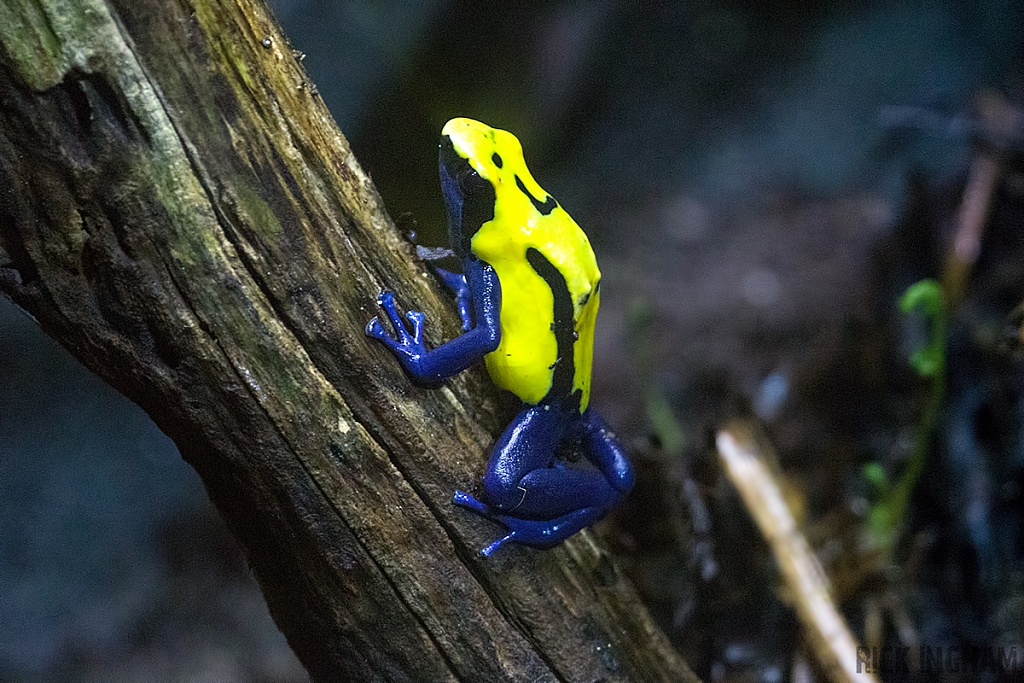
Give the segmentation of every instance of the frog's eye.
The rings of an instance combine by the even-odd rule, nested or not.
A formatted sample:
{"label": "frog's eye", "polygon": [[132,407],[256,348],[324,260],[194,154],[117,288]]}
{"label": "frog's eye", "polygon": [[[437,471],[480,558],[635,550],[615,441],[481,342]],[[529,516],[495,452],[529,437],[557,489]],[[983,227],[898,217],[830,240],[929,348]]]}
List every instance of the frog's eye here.
{"label": "frog's eye", "polygon": [[469,195],[478,192],[489,184],[477,171],[467,164],[466,166],[457,173],[456,181],[465,195]]}

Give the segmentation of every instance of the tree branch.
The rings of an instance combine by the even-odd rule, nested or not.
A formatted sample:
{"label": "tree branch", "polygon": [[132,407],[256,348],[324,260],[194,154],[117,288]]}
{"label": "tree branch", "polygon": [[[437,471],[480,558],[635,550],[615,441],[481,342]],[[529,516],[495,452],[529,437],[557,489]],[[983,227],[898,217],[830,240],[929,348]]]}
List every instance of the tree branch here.
{"label": "tree branch", "polygon": [[362,335],[379,289],[391,287],[442,324],[430,342],[458,334],[458,321],[385,215],[378,197],[263,4],[246,0],[6,0],[0,4],[0,288],[82,362],[144,408],[199,473],[212,499],[245,551],[276,621],[315,680],[448,681],[453,680],[696,681],[656,628],[605,551],[586,532],[551,552],[512,546],[485,560],[475,552],[499,531],[492,523],[450,505],[452,489],[475,487],[495,428],[494,391],[481,372],[470,372],[434,392],[413,388],[387,353]]}

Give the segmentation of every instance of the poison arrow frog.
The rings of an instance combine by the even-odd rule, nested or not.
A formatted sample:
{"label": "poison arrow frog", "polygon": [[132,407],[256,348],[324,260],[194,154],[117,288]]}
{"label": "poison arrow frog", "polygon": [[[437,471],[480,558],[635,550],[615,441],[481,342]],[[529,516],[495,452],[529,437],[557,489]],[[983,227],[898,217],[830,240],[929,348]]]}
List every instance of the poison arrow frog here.
{"label": "poison arrow frog", "polygon": [[600,274],[588,237],[558,202],[538,185],[526,167],[520,142],[513,134],[470,119],[456,117],[444,126],[440,140],[439,175],[447,211],[450,246],[463,263],[463,275],[436,269],[443,282],[454,292],[464,334],[429,351],[422,340],[424,314],[413,310],[405,314],[412,331],[396,309],[392,292],[382,292],[378,300],[395,331],[393,337],[376,317],[368,322],[365,333],[387,345],[414,381],[431,386],[483,359],[494,383],[520,397],[525,406],[495,443],[483,480],[482,501],[456,489],[453,502],[501,523],[509,532],[480,551],[487,557],[508,540],[540,548],[552,547],[604,516],[631,488],[635,477],[623,447],[600,416],[589,407],[594,325],[599,305]]}

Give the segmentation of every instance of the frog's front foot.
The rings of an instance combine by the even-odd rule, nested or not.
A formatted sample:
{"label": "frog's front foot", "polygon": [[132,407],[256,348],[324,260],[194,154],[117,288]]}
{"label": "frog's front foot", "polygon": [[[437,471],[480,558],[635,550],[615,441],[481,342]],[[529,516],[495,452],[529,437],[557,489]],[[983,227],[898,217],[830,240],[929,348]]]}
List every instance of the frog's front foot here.
{"label": "frog's front foot", "polygon": [[510,541],[544,549],[555,546],[598,520],[607,512],[608,508],[602,507],[588,507],[575,510],[551,520],[529,520],[503,514],[495,508],[484,503],[464,492],[456,490],[453,499],[453,503],[468,508],[509,528],[509,533],[480,550],[480,555],[489,556],[503,544]]}
{"label": "frog's front foot", "polygon": [[395,306],[393,292],[384,291],[378,296],[377,303],[385,311],[394,330],[394,336],[388,333],[379,318],[375,316],[367,324],[365,331],[368,336],[379,340],[389,347],[406,369],[414,376],[420,376],[419,368],[420,362],[427,352],[423,342],[423,333],[424,313],[417,311],[408,311],[405,317],[412,326],[412,332],[406,327],[406,321],[400,314]]}

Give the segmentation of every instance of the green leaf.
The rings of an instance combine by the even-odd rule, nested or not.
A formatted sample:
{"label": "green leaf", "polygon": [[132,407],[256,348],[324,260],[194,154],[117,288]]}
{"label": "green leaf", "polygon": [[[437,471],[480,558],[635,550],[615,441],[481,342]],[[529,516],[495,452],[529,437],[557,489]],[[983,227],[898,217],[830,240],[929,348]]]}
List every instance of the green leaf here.
{"label": "green leaf", "polygon": [[864,476],[878,491],[882,491],[888,488],[889,484],[888,478],[883,467],[877,462],[872,461],[864,465],[862,472]]}
{"label": "green leaf", "polygon": [[925,345],[912,351],[908,361],[918,374],[924,377],[937,377],[944,369],[945,337],[945,304],[941,285],[933,279],[924,279],[908,287],[900,299],[900,308],[906,314],[917,312],[925,316],[930,327],[929,340]]}

